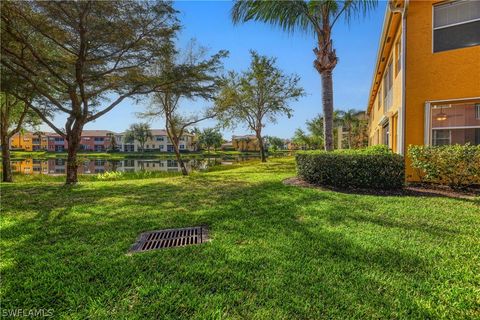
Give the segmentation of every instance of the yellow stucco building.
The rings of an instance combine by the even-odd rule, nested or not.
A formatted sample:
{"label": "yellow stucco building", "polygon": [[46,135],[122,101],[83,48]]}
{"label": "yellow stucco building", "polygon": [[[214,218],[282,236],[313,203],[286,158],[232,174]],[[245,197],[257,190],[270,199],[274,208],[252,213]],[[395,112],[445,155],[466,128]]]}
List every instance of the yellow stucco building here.
{"label": "yellow stucco building", "polygon": [[255,135],[245,135],[243,136],[233,136],[232,139],[232,146],[235,150],[243,152],[254,151],[258,151],[260,150],[258,140]]}
{"label": "yellow stucco building", "polygon": [[25,151],[32,151],[33,149],[33,142],[32,144],[33,138],[33,134],[30,132],[23,132],[15,134],[11,137],[10,142],[10,148],[15,149],[21,149]]}
{"label": "yellow stucco building", "polygon": [[[386,144],[396,153],[407,155],[408,145],[480,144],[480,1],[392,0],[387,6],[370,93],[367,111],[369,118],[369,145]],[[409,167],[407,158],[407,177],[413,179],[413,173]]]}

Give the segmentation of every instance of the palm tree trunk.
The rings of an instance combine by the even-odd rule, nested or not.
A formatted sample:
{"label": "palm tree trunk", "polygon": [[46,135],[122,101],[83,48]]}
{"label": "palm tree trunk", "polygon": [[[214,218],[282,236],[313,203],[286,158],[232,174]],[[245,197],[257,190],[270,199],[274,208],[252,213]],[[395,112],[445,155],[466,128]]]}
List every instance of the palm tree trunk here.
{"label": "palm tree trunk", "polygon": [[333,128],[333,112],[334,108],[333,103],[333,87],[332,70],[326,70],[321,73],[322,85],[322,97],[324,118],[324,142],[326,151],[331,151],[334,149]]}

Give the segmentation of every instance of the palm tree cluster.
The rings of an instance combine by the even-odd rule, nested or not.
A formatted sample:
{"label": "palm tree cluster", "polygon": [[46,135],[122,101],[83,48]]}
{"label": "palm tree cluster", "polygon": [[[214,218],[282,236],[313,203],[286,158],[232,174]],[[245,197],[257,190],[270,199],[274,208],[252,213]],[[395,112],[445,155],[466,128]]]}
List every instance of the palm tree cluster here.
{"label": "palm tree cluster", "polygon": [[232,18],[235,23],[246,22],[251,20],[267,23],[278,27],[288,32],[300,31],[315,36],[316,44],[313,50],[315,57],[313,65],[321,76],[322,85],[323,119],[323,144],[326,151],[334,150],[334,132],[333,71],[338,61],[332,38],[332,31],[337,22],[341,20],[348,22],[355,16],[364,16],[378,4],[378,0],[301,0],[279,1],[247,0],[237,0],[232,10]]}
{"label": "palm tree cluster", "polygon": [[[367,127],[368,123],[365,112],[352,109],[345,111],[334,111],[333,116],[333,141],[335,149],[355,149],[364,147],[368,145],[368,138]],[[301,149],[324,149],[324,139],[323,135],[324,127],[324,119],[323,115],[318,115],[318,116],[306,122],[307,132],[299,128],[295,131],[292,141]],[[339,134],[342,137],[339,139]]]}

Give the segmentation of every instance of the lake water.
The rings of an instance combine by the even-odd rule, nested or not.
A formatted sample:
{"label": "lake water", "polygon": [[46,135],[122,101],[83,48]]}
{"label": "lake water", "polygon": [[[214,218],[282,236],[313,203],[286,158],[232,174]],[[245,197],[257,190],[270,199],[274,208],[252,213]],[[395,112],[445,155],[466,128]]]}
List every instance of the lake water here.
{"label": "lake water", "polygon": [[[112,171],[121,172],[154,171],[178,172],[181,170],[176,159],[140,158],[127,158],[119,160],[104,159],[98,158],[92,159],[82,158],[78,170],[78,174],[97,174]],[[24,159],[11,161],[13,173],[30,174],[61,175],[66,173],[66,159],[61,158],[47,159],[36,159],[28,158]],[[215,166],[228,165],[252,159],[257,159],[260,157],[253,155],[246,156],[215,157],[198,159],[184,159],[188,171],[197,170],[202,171]]]}

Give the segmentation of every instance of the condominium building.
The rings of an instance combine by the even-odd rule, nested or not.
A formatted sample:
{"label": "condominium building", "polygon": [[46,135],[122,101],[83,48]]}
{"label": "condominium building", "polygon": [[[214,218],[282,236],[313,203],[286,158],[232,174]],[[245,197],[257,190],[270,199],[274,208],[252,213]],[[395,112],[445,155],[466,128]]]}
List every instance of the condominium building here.
{"label": "condominium building", "polygon": [[[383,26],[371,88],[367,112],[369,116],[369,145],[385,144],[398,154],[406,154],[409,145],[480,144],[480,1],[395,0],[388,3]],[[407,176],[412,177],[413,173],[407,162]]]}
{"label": "condominium building", "polygon": [[[114,150],[124,152],[133,152],[142,151],[139,141],[126,141],[124,133],[117,133],[107,130],[83,130],[80,143],[80,151],[91,151],[102,152],[110,150]],[[68,142],[64,137],[56,133],[46,132],[27,132],[16,133],[10,140],[10,149],[19,149],[27,151],[37,151],[41,150],[53,152],[65,152],[68,148]],[[173,144],[168,137],[166,130],[156,129],[151,130],[152,138],[146,141],[143,152],[155,151],[174,152]],[[180,151],[195,151],[194,134],[186,133],[180,138],[179,145]]]}
{"label": "condominium building", "polygon": [[[148,138],[144,145],[144,149],[143,151],[141,145],[138,140],[130,141],[126,139],[125,133],[115,134],[116,143],[118,146],[118,150],[122,152],[136,152],[141,151],[150,152],[154,151],[169,152],[174,152],[174,147],[171,141],[168,136],[167,131],[162,129],[152,129],[151,132],[152,138]],[[180,137],[179,142],[179,147],[180,151],[195,151],[194,134],[186,133]]]}

